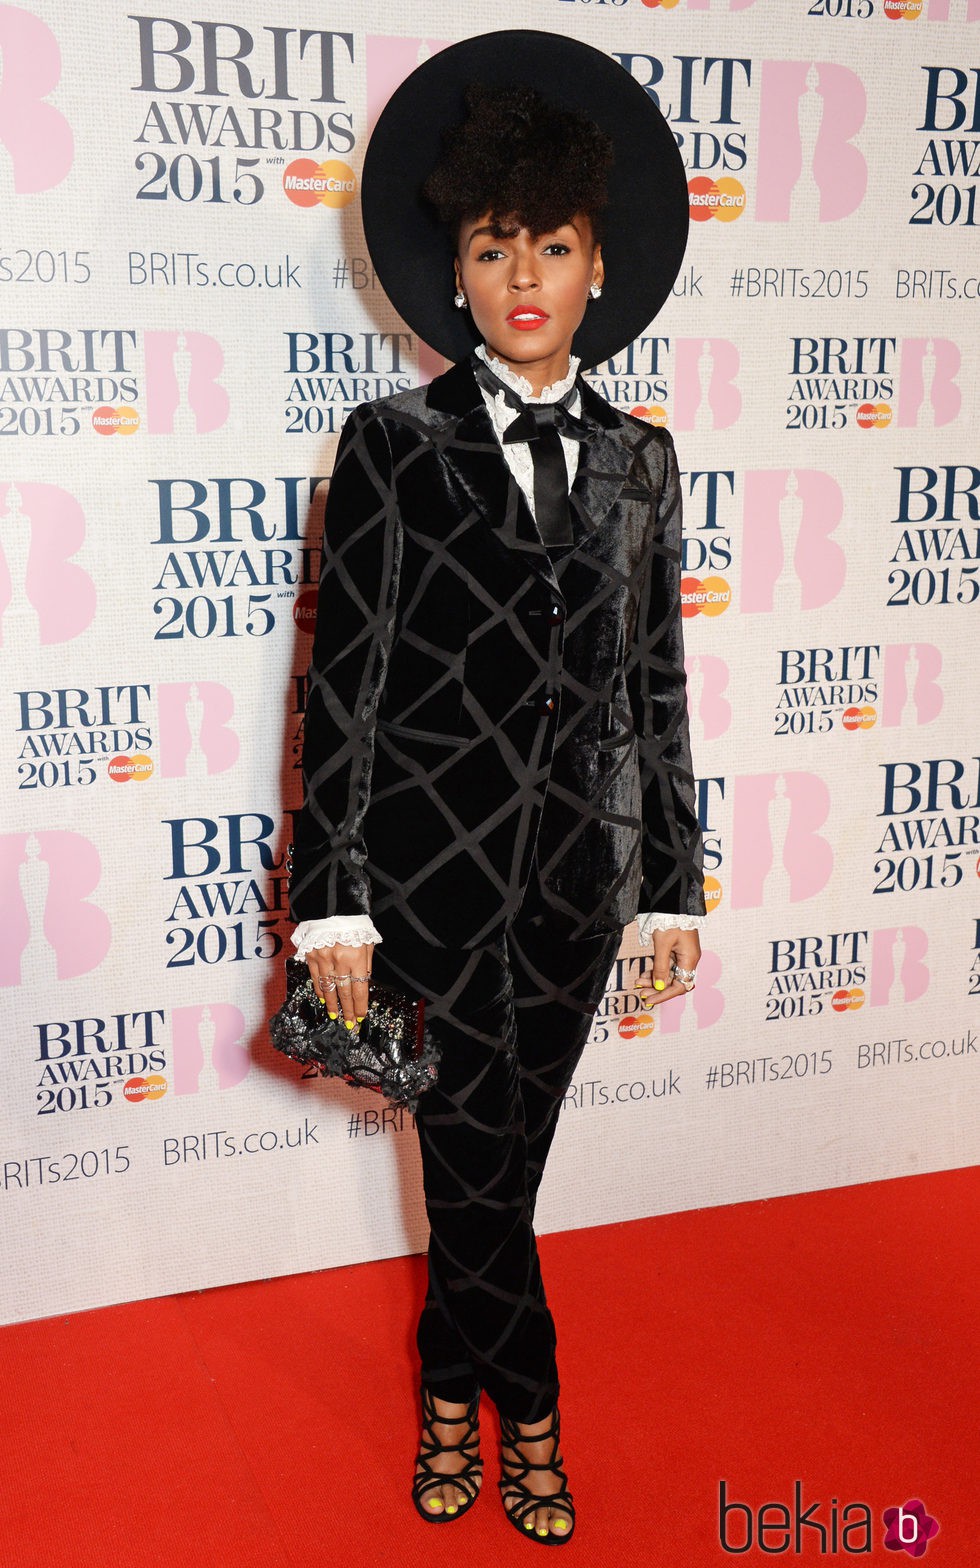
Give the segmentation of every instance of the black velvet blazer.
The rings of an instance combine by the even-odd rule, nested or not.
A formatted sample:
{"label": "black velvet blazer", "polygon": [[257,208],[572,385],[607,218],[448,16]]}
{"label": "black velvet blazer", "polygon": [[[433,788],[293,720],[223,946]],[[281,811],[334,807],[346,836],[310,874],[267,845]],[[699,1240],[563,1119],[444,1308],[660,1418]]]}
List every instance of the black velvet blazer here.
{"label": "black velvet blazer", "polygon": [[302,757],[305,798],[294,835],[289,909],[294,920],[368,913],[383,936],[406,929],[436,945],[468,948],[498,937],[516,913],[534,862],[547,900],[569,936],[595,935],[629,923],[640,909],[703,914],[702,864],[688,732],[680,602],[681,512],[676,458],[670,434],[614,410],[581,379],[582,415],[590,427],[570,498],[575,543],[549,555],[499,446],[469,360],[423,387],[356,409],[343,429],[325,513],[325,540]]}

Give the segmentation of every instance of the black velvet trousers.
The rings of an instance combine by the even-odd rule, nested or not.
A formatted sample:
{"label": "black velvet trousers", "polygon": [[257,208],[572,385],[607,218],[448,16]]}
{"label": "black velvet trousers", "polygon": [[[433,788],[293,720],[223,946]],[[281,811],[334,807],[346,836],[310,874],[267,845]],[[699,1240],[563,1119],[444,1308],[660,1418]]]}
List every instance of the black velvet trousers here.
{"label": "black velvet trousers", "polygon": [[569,939],[542,897],[535,873],[522,905],[504,939],[469,951],[440,948],[378,927],[384,940],[374,948],[373,978],[427,997],[426,1019],[443,1044],[438,1083],[422,1097],[416,1119],[421,1148],[426,1208],[429,1221],[428,1290],[417,1331],[423,1381],[438,1398],[466,1403],[482,1387],[502,1414],[526,1424],[541,1420],[556,1406],[559,1388],[554,1322],[546,1301],[533,1226],[535,1202],[563,1100],[582,1053],[621,942],[622,929],[598,937]]}

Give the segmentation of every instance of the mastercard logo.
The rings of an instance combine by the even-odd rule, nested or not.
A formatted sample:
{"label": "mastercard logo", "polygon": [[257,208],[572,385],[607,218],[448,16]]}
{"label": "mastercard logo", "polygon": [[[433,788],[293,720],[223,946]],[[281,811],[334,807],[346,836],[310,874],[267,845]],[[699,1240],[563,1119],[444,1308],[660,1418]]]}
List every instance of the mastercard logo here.
{"label": "mastercard logo", "polygon": [[688,181],[690,217],[692,221],[704,222],[714,217],[723,222],[731,222],[741,216],[745,209],[746,191],[739,181],[729,177],[722,177],[715,181],[706,176],[698,176]]}
{"label": "mastercard logo", "polygon": [[876,404],[864,403],[858,407],[856,414],[857,425],[861,428],[885,428],[892,422],[892,410],[890,405],[883,403]]}
{"label": "mastercard logo", "polygon": [[319,164],[310,159],[301,158],[291,162],[283,172],[283,188],[287,196],[295,205],[307,208],[322,205],[331,208],[344,208],[353,201],[357,189],[355,175],[348,165],[338,160],[328,160]]}
{"label": "mastercard logo", "polygon": [[131,1103],[141,1103],[145,1100],[159,1100],[167,1091],[168,1086],[166,1078],[158,1074],[152,1074],[145,1077],[137,1076],[129,1079],[123,1086],[123,1096]]}
{"label": "mastercard logo", "polygon": [[681,579],[681,595],[682,617],[689,618],[699,614],[711,617],[719,615],[729,608],[732,595],[730,586],[725,579],[717,576],[710,576],[703,579],[687,575]]}
{"label": "mastercard logo", "polygon": [[667,411],[663,405],[658,404],[653,406],[638,405],[629,410],[632,416],[658,427],[666,426],[668,422]]}
{"label": "mastercard logo", "polygon": [[651,9],[662,8],[668,10],[674,9],[679,4],[679,0],[642,0],[643,5],[647,8]]}
{"label": "mastercard logo", "polygon": [[130,406],[113,407],[108,405],[101,405],[92,411],[92,425],[95,432],[105,436],[111,436],[116,434],[129,435],[135,433],[140,424],[140,416],[137,410]]}
{"label": "mastercard logo", "polygon": [[294,602],[293,611],[294,622],[299,629],[313,637],[315,630],[318,596],[317,590],[313,589],[300,594]]}
{"label": "mastercard logo", "polygon": [[703,878],[703,888],[707,914],[711,913],[720,906],[723,899],[723,891],[721,885],[715,877],[708,875]]}
{"label": "mastercard logo", "polygon": [[842,727],[849,731],[873,729],[877,721],[877,713],[874,707],[866,705],[860,707],[854,706],[847,708],[842,715],[841,720]]}
{"label": "mastercard logo", "polygon": [[860,987],[850,989],[840,989],[835,991],[831,999],[831,1005],[835,1012],[841,1013],[860,1009],[865,1003],[865,992]]}
{"label": "mastercard logo", "polygon": [[109,777],[115,782],[125,783],[131,780],[144,781],[152,775],[154,768],[153,760],[148,756],[128,756],[119,754],[110,760],[108,766]]}
{"label": "mastercard logo", "polygon": [[892,20],[906,20],[913,21],[919,18],[922,11],[922,0],[884,0],[883,9],[886,16]]}
{"label": "mastercard logo", "polygon": [[654,1031],[654,1021],[650,1014],[641,1014],[622,1018],[618,1025],[618,1031],[621,1038],[627,1040],[649,1036]]}

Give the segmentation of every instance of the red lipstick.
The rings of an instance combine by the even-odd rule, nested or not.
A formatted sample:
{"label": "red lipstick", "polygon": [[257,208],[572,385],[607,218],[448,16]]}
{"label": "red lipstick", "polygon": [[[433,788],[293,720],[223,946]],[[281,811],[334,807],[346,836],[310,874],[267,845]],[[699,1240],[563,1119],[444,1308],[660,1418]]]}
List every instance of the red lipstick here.
{"label": "red lipstick", "polygon": [[506,318],[507,323],[518,330],[529,331],[537,329],[550,319],[547,313],[530,304],[523,304],[515,307]]}

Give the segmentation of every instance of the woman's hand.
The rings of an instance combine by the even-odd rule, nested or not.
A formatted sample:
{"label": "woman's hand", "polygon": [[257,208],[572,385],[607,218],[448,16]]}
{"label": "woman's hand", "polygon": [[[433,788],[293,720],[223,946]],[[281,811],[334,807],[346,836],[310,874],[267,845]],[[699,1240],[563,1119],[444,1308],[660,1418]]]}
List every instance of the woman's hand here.
{"label": "woman's hand", "polygon": [[347,1027],[351,1029],[367,1014],[370,975],[374,943],[352,946],[338,943],[332,946],[313,949],[307,954],[307,962],[315,989],[326,1005],[331,1019],[342,1014]]}
{"label": "woman's hand", "polygon": [[702,956],[698,931],[673,928],[665,931],[654,930],[652,934],[654,949],[651,973],[642,978],[641,985],[645,988],[653,987],[647,995],[645,991],[640,995],[644,1005],[654,1006],[683,994],[694,987],[691,979],[684,983],[673,974],[674,966],[692,977]]}

